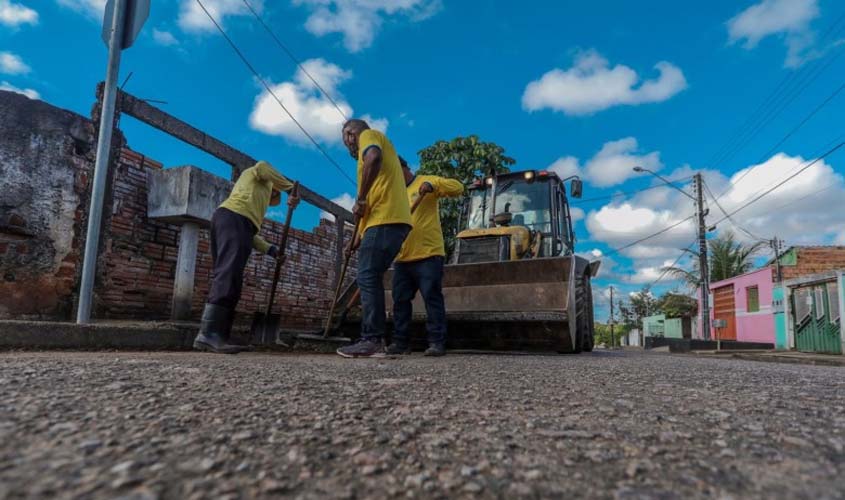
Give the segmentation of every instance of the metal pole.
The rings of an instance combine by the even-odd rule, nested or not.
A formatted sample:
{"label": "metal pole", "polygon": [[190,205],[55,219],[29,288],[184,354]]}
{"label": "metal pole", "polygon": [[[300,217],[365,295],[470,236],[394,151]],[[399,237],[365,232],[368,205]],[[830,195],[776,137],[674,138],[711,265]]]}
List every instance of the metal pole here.
{"label": "metal pole", "polygon": [[609,323],[610,331],[610,338],[611,348],[615,347],[614,331],[613,316],[613,288],[614,287],[610,286],[610,319]]}
{"label": "metal pole", "polygon": [[697,173],[695,176],[696,198],[698,222],[699,257],[700,277],[700,281],[702,297],[702,332],[704,340],[710,340],[710,315],[709,292],[709,274],[708,265],[705,214],[703,195],[703,183],[701,174]]}
{"label": "metal pole", "polygon": [[77,324],[89,323],[92,304],[92,297],[100,235],[100,231],[113,127],[122,42],[124,38],[125,17],[128,0],[115,0],[114,13],[111,23],[111,34],[109,38],[109,52],[95,165],[90,207],[89,211],[77,316]]}

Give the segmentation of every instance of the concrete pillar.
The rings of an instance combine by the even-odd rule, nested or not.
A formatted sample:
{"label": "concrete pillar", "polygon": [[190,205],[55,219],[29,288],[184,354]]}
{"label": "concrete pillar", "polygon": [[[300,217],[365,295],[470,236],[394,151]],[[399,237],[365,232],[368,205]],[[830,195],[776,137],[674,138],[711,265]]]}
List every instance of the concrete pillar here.
{"label": "concrete pillar", "polygon": [[181,229],[173,293],[171,318],[175,320],[188,320],[191,316],[191,308],[196,264],[199,233],[199,224],[188,222],[182,225]]}

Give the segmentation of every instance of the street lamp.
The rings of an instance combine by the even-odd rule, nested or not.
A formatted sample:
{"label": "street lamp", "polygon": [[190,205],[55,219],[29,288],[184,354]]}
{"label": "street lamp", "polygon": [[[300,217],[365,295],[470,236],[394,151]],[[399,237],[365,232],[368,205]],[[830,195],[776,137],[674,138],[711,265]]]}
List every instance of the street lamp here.
{"label": "street lamp", "polygon": [[678,187],[670,181],[653,171],[649,169],[644,168],[640,166],[635,166],[632,170],[638,173],[649,173],[664,182],[668,186],[680,192],[686,196],[696,202],[696,198],[682,189]]}
{"label": "street lamp", "polygon": [[694,177],[695,192],[696,196],[691,195],[668,180],[651,170],[636,165],[632,170],[638,173],[648,173],[661,180],[668,186],[680,192],[695,202],[698,228],[699,254],[699,262],[702,308],[701,306],[702,323],[704,339],[709,341],[710,335],[710,315],[709,292],[709,277],[706,236],[707,232],[705,217],[708,213],[704,206],[702,173],[696,173]]}

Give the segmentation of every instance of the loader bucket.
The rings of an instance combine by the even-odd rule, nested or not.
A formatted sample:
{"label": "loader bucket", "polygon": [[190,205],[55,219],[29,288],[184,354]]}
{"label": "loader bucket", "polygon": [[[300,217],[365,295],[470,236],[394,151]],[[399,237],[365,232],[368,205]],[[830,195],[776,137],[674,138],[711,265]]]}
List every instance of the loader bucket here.
{"label": "loader bucket", "polygon": [[[451,349],[486,350],[527,350],[572,351],[576,340],[575,319],[575,256],[450,265],[444,268],[443,288],[448,324],[447,347]],[[425,342],[425,306],[418,294],[413,303],[414,321],[411,334],[413,343]],[[387,316],[392,319],[391,270],[385,278]]]}

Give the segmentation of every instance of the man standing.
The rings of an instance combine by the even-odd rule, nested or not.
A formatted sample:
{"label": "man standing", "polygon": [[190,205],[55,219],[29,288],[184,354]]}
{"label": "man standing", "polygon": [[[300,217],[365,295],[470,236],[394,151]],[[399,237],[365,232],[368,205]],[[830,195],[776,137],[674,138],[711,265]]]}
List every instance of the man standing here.
{"label": "man standing", "polygon": [[[200,330],[193,344],[194,349],[219,353],[234,354],[244,349],[240,346],[229,344],[229,340],[236,307],[241,295],[244,270],[253,248],[274,258],[278,257],[279,249],[262,238],[258,234],[268,206],[280,204],[281,191],[289,191],[294,185],[266,162],[260,161],[256,165],[243,171],[236,182],[230,195],[215,211],[212,217],[210,243],[213,264],[212,281],[207,302],[203,312]],[[288,204],[294,208],[300,199],[289,195]]]}
{"label": "man standing", "polygon": [[445,255],[445,249],[439,213],[439,198],[460,196],[464,190],[462,183],[454,179],[425,175],[415,176],[404,160],[400,158],[408,196],[411,203],[423,196],[412,216],[413,227],[396,259],[393,278],[393,308],[395,329],[392,342],[388,349],[388,355],[410,354],[410,336],[409,329],[412,318],[412,301],[418,290],[425,303],[427,317],[426,328],[429,346],[424,355],[429,356],[441,356],[445,354],[446,329],[446,317],[444,300],[442,292],[442,281]]}
{"label": "man standing", "polygon": [[[342,138],[351,156],[357,160],[358,193],[353,213],[358,229],[358,268],[357,281],[361,294],[362,316],[361,337],[357,343],[337,350],[338,354],[344,357],[378,357],[384,355],[383,340],[386,321],[383,278],[399,251],[411,227],[411,218],[404,180],[399,160],[393,145],[383,133],[370,129],[365,120],[351,119],[343,125]],[[354,246],[350,246],[349,251],[354,251]]]}

